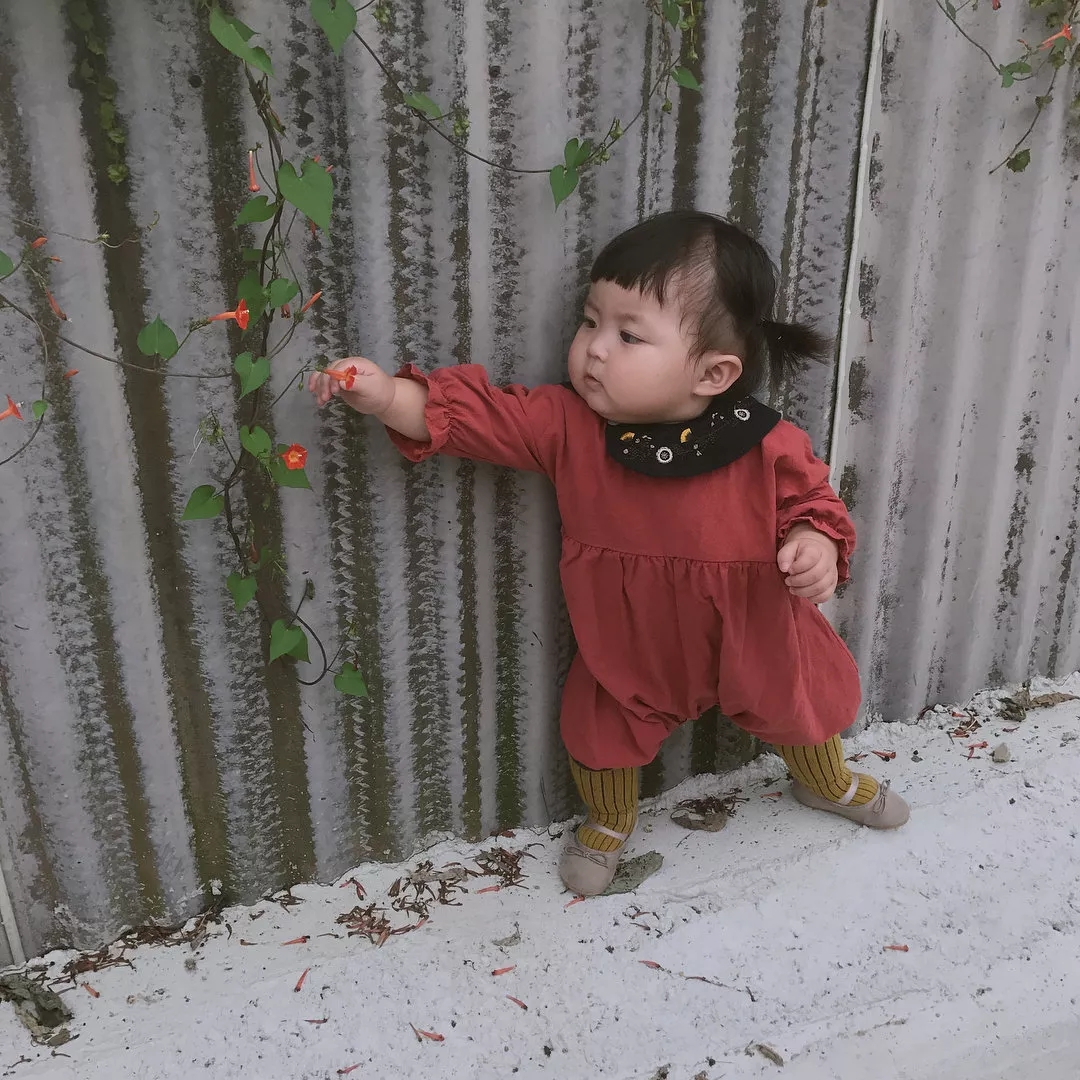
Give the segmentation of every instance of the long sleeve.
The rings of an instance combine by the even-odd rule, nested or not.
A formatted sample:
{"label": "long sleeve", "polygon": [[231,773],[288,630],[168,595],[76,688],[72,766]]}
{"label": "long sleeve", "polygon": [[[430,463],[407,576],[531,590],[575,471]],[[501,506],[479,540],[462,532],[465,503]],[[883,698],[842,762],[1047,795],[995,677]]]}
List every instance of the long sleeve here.
{"label": "long sleeve", "polygon": [[516,385],[500,388],[491,386],[484,368],[478,365],[462,365],[438,369],[426,375],[413,365],[407,365],[397,375],[421,383],[429,390],[425,417],[432,441],[419,443],[387,428],[394,445],[411,461],[420,461],[440,453],[553,476],[556,454],[565,441],[565,389],[547,385],[532,390]]}
{"label": "long sleeve", "polygon": [[847,581],[850,575],[850,561],[855,545],[855,528],[847,509],[828,481],[829,467],[814,455],[807,435],[793,425],[783,424],[782,437],[774,461],[776,495],[777,541],[782,546],[793,526],[799,523],[805,523],[837,542],[839,549],[837,569],[840,583]]}

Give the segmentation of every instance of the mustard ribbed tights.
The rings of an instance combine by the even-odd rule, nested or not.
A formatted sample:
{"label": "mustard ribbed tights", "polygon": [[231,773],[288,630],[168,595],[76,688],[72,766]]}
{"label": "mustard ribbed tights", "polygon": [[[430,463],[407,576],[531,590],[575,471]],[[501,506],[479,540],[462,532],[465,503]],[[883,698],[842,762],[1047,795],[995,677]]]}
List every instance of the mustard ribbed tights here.
{"label": "mustard ribbed tights", "polygon": [[622,847],[623,841],[589,827],[590,822],[617,833],[629,835],[635,826],[637,818],[639,770],[633,767],[614,769],[591,770],[570,757],[570,768],[578,791],[588,810],[587,822],[577,830],[578,841],[583,845],[602,852],[615,851]]}
{"label": "mustard ribbed tights", "polygon": [[[570,758],[571,772],[579,793],[588,810],[587,820],[577,831],[577,839],[583,845],[599,851],[615,851],[622,847],[623,841],[589,826],[594,824],[615,833],[630,835],[637,821],[639,770],[632,767],[613,769],[592,770]],[[825,799],[840,801],[848,794],[854,777],[858,777],[858,787],[848,806],[858,806],[868,804],[878,793],[879,787],[875,778],[865,774],[855,774],[846,766],[840,736],[835,736],[826,743],[815,746],[774,746],[774,750],[783,758],[795,780]]]}

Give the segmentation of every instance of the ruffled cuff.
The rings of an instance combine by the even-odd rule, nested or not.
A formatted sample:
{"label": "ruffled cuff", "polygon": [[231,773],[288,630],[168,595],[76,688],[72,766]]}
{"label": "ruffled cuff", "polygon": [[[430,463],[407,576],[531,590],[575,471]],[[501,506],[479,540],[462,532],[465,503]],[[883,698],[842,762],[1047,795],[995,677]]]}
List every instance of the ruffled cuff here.
{"label": "ruffled cuff", "polygon": [[450,429],[450,404],[441,380],[427,376],[413,364],[406,364],[397,372],[395,377],[409,379],[422,385],[429,391],[425,411],[425,421],[431,436],[430,442],[422,442],[411,439],[389,427],[386,430],[392,442],[407,459],[413,462],[420,462],[439,453],[448,444]]}
{"label": "ruffled cuff", "polygon": [[838,584],[844,584],[850,580],[850,560],[854,550],[854,538],[849,527],[845,529],[810,513],[794,517],[779,529],[779,546],[784,546],[793,527],[800,524],[805,524],[836,542],[838,549],[837,564]]}

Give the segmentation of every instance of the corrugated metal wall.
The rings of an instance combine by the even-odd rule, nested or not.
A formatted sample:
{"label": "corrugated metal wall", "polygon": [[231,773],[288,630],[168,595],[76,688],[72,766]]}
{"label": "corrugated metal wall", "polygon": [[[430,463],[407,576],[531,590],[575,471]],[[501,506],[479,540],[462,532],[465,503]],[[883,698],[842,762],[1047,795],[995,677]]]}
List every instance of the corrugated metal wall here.
{"label": "corrugated metal wall", "polygon": [[[478,359],[500,379],[559,379],[590,256],[605,239],[643,214],[678,203],[727,212],[759,234],[783,267],[785,310],[839,332],[849,262],[859,268],[839,416],[833,416],[838,370],[822,365],[786,393],[784,406],[827,454],[835,426],[840,469],[864,537],[860,578],[837,608],[867,671],[870,703],[893,716],[939,692],[958,694],[991,676],[1077,663],[1076,526],[1075,375],[1066,364],[1077,275],[1060,231],[1068,189],[1059,113],[1043,127],[1044,153],[1026,176],[985,178],[981,165],[1007,137],[980,104],[986,75],[928,13],[890,15],[883,87],[869,118],[874,158],[858,154],[874,12],[864,0],[707,3],[702,32],[704,95],[680,94],[671,117],[653,109],[569,204],[553,213],[545,177],[515,177],[457,156],[398,107],[380,72],[352,42],[337,61],[299,0],[260,0],[233,8],[269,42],[292,145],[336,164],[337,201],[331,238],[297,241],[305,283],[325,296],[272,376],[279,391],[307,358],[361,351],[387,365]],[[222,584],[230,547],[219,524],[177,522],[188,492],[209,475],[195,436],[201,416],[235,410],[233,383],[142,377],[60,346],[50,355],[49,418],[33,447],[0,475],[0,862],[24,950],[104,939],[124,923],[178,917],[199,907],[213,878],[239,899],[305,876],[328,877],[360,859],[402,854],[422,835],[543,821],[572,808],[556,732],[557,684],[571,648],[557,591],[557,524],[550,494],[535,479],[449,462],[408,469],[375,426],[339,409],[316,415],[304,393],[286,393],[274,414],[275,435],[308,445],[315,493],[287,490],[257,514],[260,534],[287,556],[283,606],[313,583],[309,620],[331,641],[355,620],[371,699],[344,699],[326,684],[306,689],[287,665],[265,666],[254,613],[235,614]],[[0,249],[10,250],[45,232],[58,255],[49,284],[70,316],[70,337],[135,360],[137,330],[157,313],[174,326],[227,306],[243,268],[230,221],[246,195],[244,148],[258,137],[237,64],[209,37],[194,5],[163,0],[93,0],[80,6],[8,0],[0,27]],[[360,23],[384,57],[436,100],[467,102],[475,150],[538,168],[559,159],[564,140],[637,113],[656,42],[644,2],[421,2],[393,5],[393,26]],[[713,719],[680,731],[649,779],[666,784],[743,748]],[[1,391],[32,401],[42,356],[32,325],[0,313]],[[224,370],[239,343],[219,326],[171,362],[174,370]],[[119,187],[101,178],[111,159],[100,107],[111,78],[130,179]],[[44,298],[19,282],[8,293],[44,318]],[[860,160],[863,231],[850,257]],[[1,427],[0,458],[26,432]],[[156,219],[142,243],[118,243]],[[998,245],[999,274],[980,248]],[[106,232],[112,247],[77,242]],[[927,584],[944,573],[943,599]]]}
{"label": "corrugated metal wall", "polygon": [[[870,707],[890,719],[911,715],[929,701],[962,699],[978,686],[1019,680],[1034,672],[1063,675],[1080,665],[1080,406],[1080,249],[1070,234],[1080,171],[1080,128],[1068,109],[1078,90],[1075,74],[1065,69],[1032,139],[1032,163],[1025,172],[989,171],[1025,132],[1047,80],[1003,90],[985,56],[960,37],[933,3],[889,5],[873,75],[858,211],[859,222],[843,354],[844,382],[831,463],[861,529],[855,582],[838,604],[838,622],[860,659]],[[1052,31],[1022,3],[968,15],[964,25],[1000,59],[1012,60],[1020,37],[1036,42]]]}

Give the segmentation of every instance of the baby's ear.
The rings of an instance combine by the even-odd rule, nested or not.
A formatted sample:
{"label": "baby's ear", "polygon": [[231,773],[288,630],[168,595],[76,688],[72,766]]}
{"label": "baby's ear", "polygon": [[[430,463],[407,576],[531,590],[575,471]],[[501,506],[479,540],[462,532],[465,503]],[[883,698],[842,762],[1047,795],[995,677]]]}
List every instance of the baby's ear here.
{"label": "baby's ear", "polygon": [[743,366],[741,359],[737,356],[716,351],[705,353],[699,362],[699,379],[694,391],[703,396],[716,396],[730,388],[742,374]]}

